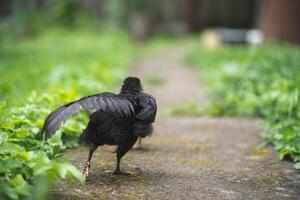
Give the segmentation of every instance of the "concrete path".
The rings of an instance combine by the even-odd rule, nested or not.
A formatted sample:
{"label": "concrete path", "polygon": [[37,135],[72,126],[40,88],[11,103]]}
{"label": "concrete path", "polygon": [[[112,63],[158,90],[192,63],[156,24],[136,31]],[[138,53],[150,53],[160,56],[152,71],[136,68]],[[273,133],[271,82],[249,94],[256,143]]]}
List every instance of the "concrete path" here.
{"label": "concrete path", "polygon": [[[164,114],[168,109],[188,101],[198,102],[200,106],[208,101],[198,81],[197,72],[183,64],[182,60],[186,50],[184,46],[169,49],[144,58],[137,62],[133,70],[133,74],[148,82],[143,89],[157,97],[159,109],[159,115],[155,124],[155,131],[152,137],[144,140],[146,151],[130,151],[123,159],[121,165],[123,169],[135,172],[134,176],[114,176],[107,170],[113,170],[115,166],[115,154],[111,153],[111,147],[99,148],[93,158],[90,177],[85,186],[81,186],[77,183],[72,183],[63,181],[53,188],[53,197],[59,199],[214,199],[300,199],[300,174],[292,168],[292,163],[278,160],[278,156],[271,146],[256,148],[262,141],[256,119],[234,118],[190,117],[192,116],[178,117],[168,116]],[[87,150],[83,148],[68,150],[66,157],[70,158],[72,162],[80,168],[87,155]],[[155,84],[149,80],[160,80]]]}

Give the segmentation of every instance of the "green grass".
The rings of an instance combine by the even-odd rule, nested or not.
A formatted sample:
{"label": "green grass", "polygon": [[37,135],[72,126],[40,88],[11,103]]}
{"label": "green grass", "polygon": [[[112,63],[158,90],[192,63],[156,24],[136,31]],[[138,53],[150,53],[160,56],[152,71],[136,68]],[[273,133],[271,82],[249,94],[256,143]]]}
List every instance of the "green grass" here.
{"label": "green grass", "polygon": [[26,95],[27,95],[33,90],[40,92],[49,92],[54,89],[70,90],[70,88],[80,93],[80,95],[96,92],[106,89],[107,85],[114,85],[118,80],[124,76],[124,71],[128,64],[132,55],[132,45],[127,35],[120,32],[107,33],[95,32],[86,32],[78,30],[73,32],[58,29],[48,31],[38,37],[13,41],[5,41],[0,44],[0,71],[1,75],[0,84],[0,98],[12,103],[20,104]]}
{"label": "green grass", "polygon": [[201,79],[211,88],[212,104],[207,108],[206,112],[213,115],[228,115],[251,116],[257,116],[262,117],[265,121],[267,131],[264,133],[264,137],[268,142],[272,143],[279,152],[281,160],[288,155],[295,163],[296,169],[300,169],[300,96],[299,92],[300,82],[300,48],[286,45],[272,44],[257,47],[245,46],[225,46],[211,50],[200,47],[193,49],[187,57],[187,61],[195,65],[201,72]]}
{"label": "green grass", "polygon": [[48,191],[48,185],[61,178],[73,177],[83,183],[84,179],[76,167],[59,159],[63,149],[78,146],[78,137],[87,122],[87,116],[83,113],[68,122],[48,141],[44,141],[41,132],[44,119],[56,107],[85,95],[111,90],[118,83],[123,79],[133,55],[133,46],[129,37],[124,33],[115,31],[111,32],[85,31],[79,30],[49,29],[48,31],[31,38],[20,38],[2,40],[0,44],[0,127],[0,199],[45,199]]}
{"label": "green grass", "polygon": [[172,116],[198,116],[203,114],[203,109],[200,109],[199,104],[198,106],[197,102],[191,101],[186,101],[178,105],[176,105],[170,108],[166,113]]}
{"label": "green grass", "polygon": [[165,80],[163,79],[164,78],[158,75],[154,76],[149,76],[144,79],[144,83],[148,85],[156,86],[160,86],[164,84],[165,82]]}

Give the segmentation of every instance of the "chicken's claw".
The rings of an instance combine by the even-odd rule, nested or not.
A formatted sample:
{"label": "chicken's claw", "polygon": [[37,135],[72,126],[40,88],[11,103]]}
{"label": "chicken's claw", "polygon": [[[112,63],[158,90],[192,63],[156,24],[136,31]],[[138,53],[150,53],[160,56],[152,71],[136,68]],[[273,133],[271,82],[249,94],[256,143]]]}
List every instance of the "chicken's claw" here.
{"label": "chicken's claw", "polygon": [[90,163],[88,162],[86,162],[84,166],[82,171],[85,178],[89,176],[90,170]]}

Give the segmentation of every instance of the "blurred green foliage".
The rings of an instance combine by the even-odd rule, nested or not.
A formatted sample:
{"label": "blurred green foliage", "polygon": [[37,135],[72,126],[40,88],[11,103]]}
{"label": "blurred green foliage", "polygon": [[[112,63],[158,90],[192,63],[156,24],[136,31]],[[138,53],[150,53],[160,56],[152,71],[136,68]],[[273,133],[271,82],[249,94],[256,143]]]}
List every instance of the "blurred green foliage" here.
{"label": "blurred green foliage", "polygon": [[6,12],[0,14],[0,35],[3,38],[10,38],[15,39],[16,35],[18,38],[23,37],[31,37],[39,34],[44,31],[44,32],[54,27],[62,27],[70,29],[75,28],[85,30],[97,29],[97,28],[101,27],[100,20],[94,17],[94,13],[82,6],[82,1],[76,0],[49,0],[51,1],[43,0],[39,1],[29,0],[12,0],[3,2],[3,7],[6,7]]}
{"label": "blurred green foliage", "polygon": [[8,40],[0,44],[0,71],[1,75],[0,84],[0,98],[12,103],[20,103],[24,102],[24,97],[33,89],[39,92],[46,92],[48,87],[55,91],[58,86],[59,89],[80,91],[80,94],[83,95],[105,89],[107,84],[112,85],[122,77],[125,68],[128,64],[132,55],[132,46],[130,40],[127,35],[121,32],[106,33],[102,32],[73,30],[72,32],[60,29],[50,30],[36,37],[19,40]]}
{"label": "blurred green foliage", "polygon": [[300,169],[300,95],[299,91],[300,83],[300,48],[291,46],[275,44],[271,44],[256,47],[250,46],[225,46],[215,49],[195,48],[188,56],[187,60],[191,63],[196,65],[201,70],[202,78],[212,89],[212,105],[208,107],[207,112],[213,115],[230,115],[253,116],[259,116],[265,119],[267,129],[264,135],[265,139],[274,144],[282,160],[285,156],[289,156],[294,160],[296,169]]}

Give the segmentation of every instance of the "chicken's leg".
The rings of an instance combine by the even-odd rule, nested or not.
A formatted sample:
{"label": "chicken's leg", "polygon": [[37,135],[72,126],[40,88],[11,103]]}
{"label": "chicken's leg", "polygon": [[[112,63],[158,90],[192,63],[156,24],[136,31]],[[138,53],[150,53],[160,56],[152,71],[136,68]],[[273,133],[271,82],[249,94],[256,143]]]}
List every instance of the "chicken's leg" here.
{"label": "chicken's leg", "polygon": [[140,136],[138,139],[138,142],[134,145],[133,150],[144,150],[143,146],[142,145],[142,139]]}
{"label": "chicken's leg", "polygon": [[86,177],[88,177],[90,172],[90,164],[92,156],[94,152],[97,148],[97,146],[92,143],[89,148],[89,153],[88,158],[84,165],[83,170],[83,175]]}
{"label": "chicken's leg", "polygon": [[117,156],[116,154],[117,159],[117,163],[115,171],[114,170],[113,174],[118,175],[130,175],[130,173],[124,172],[121,171],[120,167],[120,163],[121,159],[132,147],[138,138],[139,137],[134,137],[119,145],[118,144],[117,152]]}

